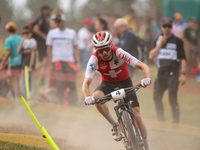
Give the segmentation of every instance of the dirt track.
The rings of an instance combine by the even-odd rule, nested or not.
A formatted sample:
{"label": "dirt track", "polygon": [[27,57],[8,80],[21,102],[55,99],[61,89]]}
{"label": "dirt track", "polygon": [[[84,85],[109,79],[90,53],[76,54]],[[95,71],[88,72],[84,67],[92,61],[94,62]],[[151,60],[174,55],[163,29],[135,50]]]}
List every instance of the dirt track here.
{"label": "dirt track", "polygon": [[[98,113],[94,107],[85,106],[77,107],[64,107],[56,105],[50,104],[44,104],[34,103],[31,107],[37,118],[42,126],[44,126],[49,133],[55,141],[61,150],[67,149],[68,150],[122,150],[125,148],[121,142],[115,142],[112,138],[110,131],[111,127],[102,116]],[[199,142],[200,138],[200,128],[182,125],[176,125],[168,123],[160,123],[155,120],[151,120],[144,118],[149,134],[152,150],[199,150],[200,144]],[[2,105],[1,102],[0,116],[0,120],[4,120],[0,126],[0,132],[6,133],[13,133],[20,134],[42,136],[38,128],[33,120],[29,114],[23,104],[19,103],[15,105],[8,103]],[[108,104],[108,106],[112,108],[112,104]],[[111,113],[113,114],[113,110]]]}

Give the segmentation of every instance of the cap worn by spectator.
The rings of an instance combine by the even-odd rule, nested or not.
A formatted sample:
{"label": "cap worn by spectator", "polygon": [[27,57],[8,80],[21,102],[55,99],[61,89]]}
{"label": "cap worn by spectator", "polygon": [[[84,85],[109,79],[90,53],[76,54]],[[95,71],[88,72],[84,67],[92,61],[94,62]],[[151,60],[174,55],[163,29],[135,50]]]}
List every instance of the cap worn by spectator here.
{"label": "cap worn by spectator", "polygon": [[50,18],[50,20],[55,20],[56,16],[56,14],[53,14]]}
{"label": "cap worn by spectator", "polygon": [[174,17],[176,20],[181,20],[182,19],[182,15],[180,13],[176,13],[175,12]]}
{"label": "cap worn by spectator", "polygon": [[91,19],[89,18],[85,18],[83,21],[83,25],[92,25],[93,23]]}
{"label": "cap worn by spectator", "polygon": [[198,22],[197,18],[193,16],[193,18],[192,16],[189,20],[191,21]]}
{"label": "cap worn by spectator", "polygon": [[51,8],[47,5],[43,5],[41,8],[41,11],[46,10],[50,10],[51,12],[52,8]]}
{"label": "cap worn by spectator", "polygon": [[172,25],[172,19],[168,18],[163,18],[161,22],[161,25]]}
{"label": "cap worn by spectator", "polygon": [[64,14],[57,14],[54,20],[57,20],[66,21],[66,18]]}
{"label": "cap worn by spectator", "polygon": [[8,22],[5,27],[7,31],[12,30],[16,30],[16,24],[13,22]]}

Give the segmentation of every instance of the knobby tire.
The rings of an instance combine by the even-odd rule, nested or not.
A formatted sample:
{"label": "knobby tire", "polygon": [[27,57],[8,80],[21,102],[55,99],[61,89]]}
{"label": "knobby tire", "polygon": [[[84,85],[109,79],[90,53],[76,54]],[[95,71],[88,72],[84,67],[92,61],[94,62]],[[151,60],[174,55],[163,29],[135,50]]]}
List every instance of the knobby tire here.
{"label": "knobby tire", "polygon": [[131,122],[131,118],[130,118],[128,113],[127,111],[123,111],[122,114],[122,115],[124,122],[125,129],[123,130],[126,130],[128,133],[127,138],[131,138],[129,140],[132,148],[130,149],[126,149],[129,150],[139,150],[138,142],[137,142],[135,133],[133,129],[133,126]]}

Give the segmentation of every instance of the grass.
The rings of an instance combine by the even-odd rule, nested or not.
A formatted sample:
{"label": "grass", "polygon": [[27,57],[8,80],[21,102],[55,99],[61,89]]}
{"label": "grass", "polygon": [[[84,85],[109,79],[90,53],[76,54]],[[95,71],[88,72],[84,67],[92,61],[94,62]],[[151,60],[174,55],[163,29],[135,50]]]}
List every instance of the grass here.
{"label": "grass", "polygon": [[26,145],[16,143],[12,143],[8,142],[0,141],[0,150],[49,150],[49,148],[38,147],[34,146]]}

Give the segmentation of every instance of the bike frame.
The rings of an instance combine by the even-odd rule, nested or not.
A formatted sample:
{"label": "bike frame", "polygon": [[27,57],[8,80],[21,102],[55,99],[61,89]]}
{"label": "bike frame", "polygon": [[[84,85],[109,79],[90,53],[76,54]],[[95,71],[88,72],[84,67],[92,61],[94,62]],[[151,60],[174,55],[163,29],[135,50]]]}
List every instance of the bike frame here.
{"label": "bike frame", "polygon": [[[115,112],[117,116],[118,120],[119,123],[123,133],[124,134],[123,137],[127,137],[122,139],[124,140],[123,141],[124,145],[129,147],[130,144],[128,139],[126,139],[130,137],[127,136],[126,130],[125,132],[125,127],[122,115],[128,113],[132,124],[134,126],[133,129],[135,133],[134,137],[131,138],[135,138],[136,141],[139,147],[137,147],[141,150],[143,150],[144,142],[143,144],[143,139],[141,135],[141,133],[138,126],[135,115],[133,112],[131,102],[125,103],[124,98],[124,94],[127,94],[131,92],[136,92],[141,86],[142,88],[141,84],[139,84],[135,85],[135,86],[122,89],[118,90],[118,88],[114,89],[116,90],[112,92],[111,93],[106,95],[102,97],[96,98],[95,101],[97,103],[103,104],[111,100],[113,100],[116,104],[118,101],[118,105],[114,107]],[[129,121],[129,126],[131,126],[130,122]],[[127,121],[127,119],[129,118],[125,117]],[[126,113],[123,112],[126,111]],[[129,128],[130,130],[130,127]]]}

